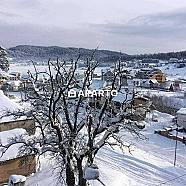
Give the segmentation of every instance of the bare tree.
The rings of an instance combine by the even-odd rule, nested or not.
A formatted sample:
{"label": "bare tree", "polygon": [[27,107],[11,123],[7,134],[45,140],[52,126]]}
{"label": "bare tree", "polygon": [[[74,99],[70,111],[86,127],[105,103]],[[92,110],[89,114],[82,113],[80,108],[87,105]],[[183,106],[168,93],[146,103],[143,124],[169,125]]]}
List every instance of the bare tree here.
{"label": "bare tree", "polygon": [[[101,148],[107,145],[110,146],[128,147],[121,139],[118,133],[122,130],[126,130],[139,136],[139,130],[135,122],[130,119],[132,112],[128,112],[128,109],[132,109],[131,103],[134,96],[129,101],[128,96],[129,92],[125,93],[126,99],[121,103],[117,112],[113,112],[114,108],[113,95],[103,96],[99,97],[93,96],[88,97],[78,96],[71,99],[68,95],[69,91],[76,87],[77,90],[84,92],[90,89],[93,74],[96,67],[98,67],[98,63],[93,60],[94,54],[90,57],[88,57],[85,63],[86,67],[84,71],[84,77],[81,79],[77,79],[78,65],[80,54],[76,60],[71,60],[70,67],[67,67],[67,61],[48,61],[48,72],[40,72],[35,67],[35,74],[29,73],[33,86],[31,90],[27,92],[27,100],[31,105],[29,110],[24,113],[35,120],[37,130],[39,130],[35,136],[26,140],[22,137],[12,139],[11,143],[3,147],[5,152],[9,147],[17,143],[22,143],[23,145],[20,150],[20,153],[25,154],[35,153],[39,155],[45,154],[49,154],[57,161],[60,168],[59,178],[64,181],[69,186],[73,186],[77,185],[82,186],[87,186],[87,181],[84,175],[85,167],[91,167],[98,152]],[[119,62],[114,72],[114,76],[110,87],[110,91],[116,89],[120,92],[122,88],[121,86],[117,86],[117,79],[122,76],[122,70]],[[90,104],[90,101],[96,102],[100,101],[102,105],[100,106]],[[38,80],[40,76],[45,77],[45,81],[38,84]],[[14,113],[15,116],[23,115],[23,113]]]}

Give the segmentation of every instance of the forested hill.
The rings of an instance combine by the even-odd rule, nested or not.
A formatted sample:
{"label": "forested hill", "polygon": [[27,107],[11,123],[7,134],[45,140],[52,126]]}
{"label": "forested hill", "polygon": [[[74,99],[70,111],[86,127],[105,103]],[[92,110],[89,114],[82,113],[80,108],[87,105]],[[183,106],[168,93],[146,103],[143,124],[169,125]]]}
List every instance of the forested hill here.
{"label": "forested hill", "polygon": [[182,51],[178,52],[174,52],[162,53],[150,54],[134,55],[128,57],[133,59],[135,58],[138,59],[144,59],[148,58],[153,59],[168,60],[171,58],[186,59],[186,51]]}
{"label": "forested hill", "polygon": [[[47,47],[43,46],[36,46],[22,45],[18,45],[20,46],[13,47],[8,49],[9,56],[12,57],[20,59],[47,59],[51,58],[55,59],[58,58],[66,60],[73,59],[77,58],[77,57],[80,51],[82,61],[83,60],[86,59],[86,58],[91,56],[94,51],[93,49],[77,48],[68,47],[68,48],[56,46],[51,46]],[[120,57],[127,58],[127,56],[129,55],[118,52],[106,50],[97,50],[95,54],[95,60],[97,60],[101,62],[112,62],[117,61]]]}
{"label": "forested hill", "polygon": [[[78,55],[79,51],[81,55],[80,59],[84,60],[88,57],[90,57],[94,50],[93,49],[77,48],[70,47],[64,48],[66,47],[52,46],[47,46],[49,47],[44,46],[40,46],[22,45],[18,45],[20,46],[13,47],[8,49],[9,56],[15,58],[24,60],[25,59],[35,60],[36,59],[47,59],[52,58],[54,59],[59,58],[63,60],[76,59]],[[146,58],[154,59],[167,60],[171,58],[176,58],[180,59],[185,58],[186,60],[186,51],[177,52],[161,53],[151,54],[131,55],[114,51],[104,50],[97,50],[95,54],[95,60],[99,60],[97,61],[102,62],[108,63],[111,62],[116,62],[120,57],[122,60],[141,59],[148,59]]]}

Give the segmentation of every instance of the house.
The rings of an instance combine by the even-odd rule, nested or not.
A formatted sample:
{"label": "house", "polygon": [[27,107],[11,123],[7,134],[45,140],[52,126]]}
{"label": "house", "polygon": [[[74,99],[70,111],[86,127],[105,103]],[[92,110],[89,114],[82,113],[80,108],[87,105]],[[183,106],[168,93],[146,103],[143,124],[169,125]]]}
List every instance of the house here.
{"label": "house", "polygon": [[25,129],[28,134],[28,135],[32,135],[35,134],[35,129],[36,131],[35,124],[35,123],[33,119],[21,119],[17,120],[11,121],[0,122],[0,132],[4,131],[8,131],[16,128],[21,128]]}
{"label": "house", "polygon": [[22,86],[22,82],[19,80],[7,80],[9,81],[5,81],[2,85],[1,89],[5,91],[19,91],[19,90]]}
{"label": "house", "polygon": [[12,72],[8,74],[10,75],[9,76],[13,78],[14,79],[9,79],[12,80],[16,80],[14,81],[20,80],[21,74],[22,73],[16,72]]}
{"label": "house", "polygon": [[186,130],[186,108],[181,108],[181,109],[177,111],[177,124],[180,126],[184,127]]}
{"label": "house", "polygon": [[119,78],[119,85],[124,86],[128,86],[128,80],[132,78],[131,77],[130,71],[129,71],[125,69],[121,71],[121,74]]}
{"label": "house", "polygon": [[[12,112],[13,112],[22,108],[17,104],[4,95],[2,90],[0,90],[0,140],[0,144],[4,145],[4,146],[8,144],[10,141],[10,139],[14,138],[16,135],[20,135],[24,137],[25,134],[32,135],[35,133],[35,126],[34,121],[30,119],[26,119],[23,115],[20,120],[14,120],[16,119],[12,116],[6,116],[7,111]],[[7,183],[10,176],[10,175],[17,174],[27,176],[35,172],[36,168],[36,157],[34,154],[30,154],[24,155],[19,154],[19,148],[20,148],[22,144],[16,144],[11,146],[8,150],[4,151],[2,147],[0,145],[0,185],[4,183]],[[5,152],[3,153],[3,157],[1,152]]]}
{"label": "house", "polygon": [[[19,154],[19,148],[23,145],[21,144],[17,144],[12,146],[2,154],[4,155],[2,156],[1,152],[3,151],[3,147],[0,147],[0,184],[7,183],[10,176],[16,174],[25,175],[23,176],[28,176],[31,174],[36,172],[36,157],[34,154],[22,155]],[[18,134],[23,135],[27,132],[23,129],[14,129],[12,130],[0,132],[0,138],[1,144],[6,145],[8,144],[10,139],[16,137],[14,136]]]}
{"label": "house", "polygon": [[16,76],[16,75],[8,74],[8,80],[12,81],[16,81],[20,79]]}
{"label": "house", "polygon": [[138,86],[140,86],[148,88],[157,88],[161,87],[161,89],[166,82],[166,77],[164,73],[162,73],[162,71],[158,69],[142,69],[136,73],[135,78],[137,81],[138,79]]}
{"label": "house", "polygon": [[105,70],[102,69],[101,72],[101,79],[104,81],[113,81],[114,77],[114,74],[109,68]]}
{"label": "house", "polygon": [[149,75],[149,79],[153,80],[152,79],[158,80],[156,81],[159,83],[165,83],[166,82],[166,78],[165,74],[159,71],[160,72],[153,72]]}
{"label": "house", "polygon": [[93,78],[101,78],[101,76],[95,73],[93,74]]}
{"label": "house", "polygon": [[176,58],[170,58],[169,61],[169,63],[178,63],[180,61]]}
{"label": "house", "polygon": [[181,89],[180,82],[177,80],[175,80],[173,84],[173,90],[176,91],[181,91]]}
{"label": "house", "polygon": [[148,110],[152,104],[152,101],[148,98],[143,96],[137,95],[139,96],[135,96],[132,102],[133,108],[135,110],[134,114],[134,118],[139,121],[141,121],[145,119],[146,115]]}
{"label": "house", "polygon": [[146,58],[148,59],[142,59],[142,63],[159,63],[159,60],[157,59],[150,59]]}
{"label": "house", "polygon": [[151,104],[152,103],[149,99],[149,98],[142,96],[138,95],[140,96],[135,96],[132,103],[134,107],[149,107]]}
{"label": "house", "polygon": [[119,85],[124,86],[128,86],[128,84],[127,80],[128,80],[127,76],[123,74],[123,76],[122,74],[119,78]]}
{"label": "house", "polygon": [[13,174],[20,174],[26,176],[32,175],[31,174],[36,172],[36,159],[35,155],[28,155],[26,156],[18,157],[4,161],[0,161],[0,185],[5,185],[3,184],[8,183],[8,178]]}
{"label": "house", "polygon": [[151,79],[149,80],[150,88],[157,88],[158,86],[159,85],[157,80],[155,79]]}
{"label": "house", "polygon": [[141,79],[134,78],[130,81],[130,85],[136,87],[140,87],[141,85]]}
{"label": "house", "polygon": [[135,77],[135,79],[148,79],[149,78],[148,75],[149,71],[150,73],[150,69],[145,69],[147,68],[143,69],[142,69],[136,72]]}

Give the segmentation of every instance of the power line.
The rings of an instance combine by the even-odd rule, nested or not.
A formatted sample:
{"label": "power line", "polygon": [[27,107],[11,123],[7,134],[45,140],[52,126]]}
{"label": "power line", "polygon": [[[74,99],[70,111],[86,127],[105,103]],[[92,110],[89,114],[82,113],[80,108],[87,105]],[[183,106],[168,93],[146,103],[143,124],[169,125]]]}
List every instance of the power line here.
{"label": "power line", "polygon": [[163,182],[155,186],[160,186],[173,181],[182,177],[186,176],[186,173],[182,175],[174,178],[166,181],[167,182]]}

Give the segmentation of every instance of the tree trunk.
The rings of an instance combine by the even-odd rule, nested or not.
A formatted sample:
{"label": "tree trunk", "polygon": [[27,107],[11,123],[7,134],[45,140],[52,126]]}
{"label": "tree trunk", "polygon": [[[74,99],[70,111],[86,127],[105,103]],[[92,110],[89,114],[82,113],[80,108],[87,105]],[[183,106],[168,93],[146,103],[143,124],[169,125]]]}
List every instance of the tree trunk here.
{"label": "tree trunk", "polygon": [[86,181],[83,177],[82,161],[82,159],[78,159],[77,162],[78,174],[79,172],[78,177],[78,185],[81,186],[86,186]]}
{"label": "tree trunk", "polygon": [[72,169],[70,164],[70,160],[68,160],[68,163],[66,165],[66,182],[67,186],[75,186],[75,178],[74,173]]}

